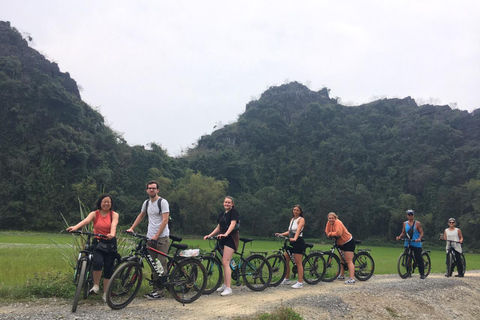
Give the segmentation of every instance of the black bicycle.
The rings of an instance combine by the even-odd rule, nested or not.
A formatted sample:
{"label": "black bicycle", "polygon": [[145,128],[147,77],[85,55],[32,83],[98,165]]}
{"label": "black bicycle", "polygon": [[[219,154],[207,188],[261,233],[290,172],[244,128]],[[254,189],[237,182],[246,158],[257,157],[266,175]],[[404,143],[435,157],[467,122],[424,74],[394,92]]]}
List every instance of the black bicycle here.
{"label": "black bicycle", "polygon": [[73,234],[86,235],[87,237],[85,240],[84,249],[80,251],[78,257],[74,273],[74,278],[73,282],[76,287],[72,308],[72,312],[76,312],[77,307],[81,296],[85,299],[89,296],[89,291],[93,286],[93,252],[92,237],[96,237],[107,238],[106,235],[99,234],[95,234],[90,232],[76,230],[78,231],[69,231]]}
{"label": "black bicycle", "polygon": [[[338,278],[340,274],[342,265],[346,273],[348,270],[348,265],[347,265],[344,253],[339,247],[337,243],[338,238],[336,236],[331,250],[322,252],[326,263],[325,272],[322,280],[326,282],[331,282]],[[353,261],[355,269],[354,276],[360,281],[365,281],[371,278],[374,273],[375,265],[373,258],[370,254],[370,249],[358,249],[354,254]],[[354,240],[356,245],[360,244],[361,240]],[[335,253],[336,249],[341,258]]]}
{"label": "black bicycle", "polygon": [[[413,250],[410,244],[414,240],[407,238],[403,238],[399,240],[407,241],[408,243],[403,252],[400,254],[397,265],[399,276],[403,279],[410,277],[418,266]],[[431,261],[429,253],[429,250],[423,250],[421,254],[424,264],[424,276],[427,277],[431,270]],[[424,242],[424,239],[421,240]]]}
{"label": "black bicycle", "polygon": [[[289,239],[290,238],[280,235],[275,236],[282,242],[280,250],[273,251],[274,253],[268,256],[267,259],[271,266],[272,270],[272,280],[270,285],[275,287],[279,285],[285,278],[287,270],[287,262],[284,253],[288,253],[293,264],[292,269],[292,278],[295,278],[298,270],[293,254],[288,251]],[[312,250],[314,245],[310,243],[306,243],[306,249],[303,255],[302,263],[304,271],[304,279],[307,284],[318,284],[322,279],[325,272],[325,261],[322,253]],[[307,254],[306,250],[310,252]]]}
{"label": "black bicycle", "polygon": [[[126,233],[139,239],[136,248],[132,250],[131,255],[122,259],[122,262],[116,269],[110,280],[106,290],[106,300],[108,305],[113,309],[120,309],[125,307],[133,300],[140,289],[143,277],[143,261],[145,260],[150,267],[152,271],[158,275],[157,286],[167,288],[174,299],[182,303],[190,303],[198,299],[202,294],[206,285],[206,271],[199,259],[191,257],[183,257],[179,254],[189,247],[185,244],[170,243],[170,246],[176,249],[174,255],[169,255],[147,245],[147,241],[155,241],[137,233],[132,233],[128,232]],[[154,251],[167,259],[167,270],[159,268],[148,251]],[[152,279],[147,279],[150,284],[154,284]]]}
{"label": "black bicycle", "polygon": [[[230,262],[230,267],[232,271],[232,279],[236,281],[237,286],[241,285],[240,279],[243,278],[243,281],[248,288],[254,291],[261,291],[269,286],[272,278],[271,267],[269,263],[263,254],[258,252],[252,252],[246,257],[244,257],[245,244],[254,240],[247,238],[239,238],[243,243],[242,251],[234,254],[240,257],[237,259],[238,263],[232,258]],[[210,237],[209,240],[214,243],[212,251],[202,256],[202,262],[205,267],[207,274],[207,286],[204,292],[206,294],[210,294],[216,291],[221,285],[223,278],[223,273],[222,262],[223,252],[219,246],[219,241],[218,237]]]}
{"label": "black bicycle", "polygon": [[[448,245],[448,247],[446,255],[446,272],[445,276],[450,277],[452,274],[455,268],[457,263],[456,262],[455,250],[453,247],[452,243],[461,243],[458,241],[450,240],[446,240]],[[460,255],[461,259],[461,262],[463,266],[463,273],[467,272],[466,271],[466,261],[463,251]]]}

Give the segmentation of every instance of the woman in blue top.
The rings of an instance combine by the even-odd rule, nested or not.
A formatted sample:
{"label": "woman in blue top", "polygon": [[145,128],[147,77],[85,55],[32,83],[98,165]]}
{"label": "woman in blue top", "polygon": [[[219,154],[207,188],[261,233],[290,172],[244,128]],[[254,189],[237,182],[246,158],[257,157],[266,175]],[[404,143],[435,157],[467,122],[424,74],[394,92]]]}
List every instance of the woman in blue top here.
{"label": "woman in blue top", "polygon": [[417,262],[420,275],[420,279],[425,279],[424,270],[424,262],[421,254],[422,252],[422,244],[421,240],[424,234],[422,224],[414,219],[414,210],[407,210],[406,212],[408,220],[403,223],[402,233],[396,237],[396,240],[400,240],[400,239],[405,237],[413,240],[413,241],[405,241],[405,247],[407,247],[410,242],[410,246],[411,246],[415,256],[415,259]]}

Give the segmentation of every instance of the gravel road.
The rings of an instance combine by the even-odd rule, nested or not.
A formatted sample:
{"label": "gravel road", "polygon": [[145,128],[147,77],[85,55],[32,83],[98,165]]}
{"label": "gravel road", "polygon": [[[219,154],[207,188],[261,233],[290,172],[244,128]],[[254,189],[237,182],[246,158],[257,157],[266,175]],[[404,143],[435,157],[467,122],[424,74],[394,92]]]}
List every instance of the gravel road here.
{"label": "gravel road", "polygon": [[222,297],[216,294],[202,296],[199,300],[184,306],[170,298],[160,301],[149,301],[140,296],[124,309],[115,311],[106,306],[98,296],[80,302],[76,313],[71,313],[71,301],[60,299],[38,299],[30,302],[8,303],[0,303],[0,319],[15,320],[19,319],[44,320],[58,319],[107,320],[138,319],[146,320],[173,319],[177,320],[230,319],[271,311],[283,306],[292,308],[306,319],[473,319],[480,319],[480,270],[467,272],[465,278],[447,278],[440,274],[432,274],[423,281],[416,275],[409,279],[404,280],[395,275],[384,275],[374,276],[366,282],[358,282],[354,285],[346,285],[339,281],[328,283],[323,282],[313,286],[305,285],[303,289],[296,290],[286,286],[270,288],[262,292],[254,292],[243,286],[233,288],[234,296]]}

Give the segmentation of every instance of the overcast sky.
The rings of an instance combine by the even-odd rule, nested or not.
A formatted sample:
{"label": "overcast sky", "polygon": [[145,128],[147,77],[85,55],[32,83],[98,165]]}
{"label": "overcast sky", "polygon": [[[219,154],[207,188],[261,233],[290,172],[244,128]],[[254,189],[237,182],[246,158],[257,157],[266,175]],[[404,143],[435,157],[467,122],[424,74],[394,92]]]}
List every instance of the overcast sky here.
{"label": "overcast sky", "polygon": [[132,1],[0,0],[0,20],[8,21],[21,32],[32,37],[31,46],[59,65],[61,71],[70,73],[80,86],[83,100],[101,112],[110,127],[121,134],[130,145],[158,143],[174,157],[190,147],[203,135],[212,133],[214,127],[236,121],[248,102],[259,97],[267,88],[295,80],[316,91],[324,87],[331,89],[330,97],[339,97],[344,104],[357,105],[379,98],[411,96],[419,101],[455,105],[460,109],[471,111],[480,107],[480,1],[420,0],[270,1],[143,0]]}

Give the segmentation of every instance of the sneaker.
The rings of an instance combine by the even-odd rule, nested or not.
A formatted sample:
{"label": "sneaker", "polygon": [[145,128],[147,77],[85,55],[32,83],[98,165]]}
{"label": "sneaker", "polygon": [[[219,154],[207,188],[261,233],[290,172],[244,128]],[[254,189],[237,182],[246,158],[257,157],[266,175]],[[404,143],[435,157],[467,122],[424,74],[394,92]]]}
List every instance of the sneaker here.
{"label": "sneaker", "polygon": [[98,294],[99,288],[99,286],[97,285],[93,285],[93,286],[90,290],[90,294]]}
{"label": "sneaker", "polygon": [[288,279],[287,278],[283,279],[283,281],[279,284],[283,285],[286,285],[291,284],[291,281]]}
{"label": "sneaker", "polygon": [[420,275],[420,279],[425,279],[427,277],[424,275]]}
{"label": "sneaker", "polygon": [[164,299],[164,294],[161,294],[155,291],[147,295],[147,298],[151,300],[160,300]]}
{"label": "sneaker", "polygon": [[294,285],[290,286],[295,289],[299,289],[303,288],[303,283],[299,282],[295,283]]}
{"label": "sneaker", "polygon": [[356,283],[356,280],[354,279],[350,279],[352,278],[348,279],[346,282],[345,280],[345,284],[352,284],[352,285]]}
{"label": "sneaker", "polygon": [[339,275],[337,278],[337,280],[344,280],[345,278],[345,276]]}
{"label": "sneaker", "polygon": [[221,296],[225,296],[232,295],[233,293],[231,288],[227,287],[226,286],[224,290],[221,294]]}
{"label": "sneaker", "polygon": [[227,288],[225,284],[223,284],[215,291],[220,292],[222,292]]}
{"label": "sneaker", "polygon": [[458,274],[456,275],[454,276],[456,277],[464,277],[464,274]]}
{"label": "sneaker", "polygon": [[103,303],[104,302],[106,302],[106,293],[104,292],[102,296]]}

